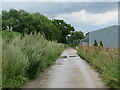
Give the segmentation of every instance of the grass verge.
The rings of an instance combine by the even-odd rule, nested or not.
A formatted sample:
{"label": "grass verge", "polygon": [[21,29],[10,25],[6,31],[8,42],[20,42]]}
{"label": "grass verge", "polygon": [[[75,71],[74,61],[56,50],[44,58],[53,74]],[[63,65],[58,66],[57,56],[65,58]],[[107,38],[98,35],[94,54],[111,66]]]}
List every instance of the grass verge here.
{"label": "grass verge", "polygon": [[99,72],[100,76],[102,79],[106,84],[107,85],[112,88],[120,88],[120,83],[118,79],[119,78],[118,73],[118,49],[107,49],[99,47],[90,47],[80,46],[77,50],[77,52],[80,56],[82,58],[86,61],[91,65]]}

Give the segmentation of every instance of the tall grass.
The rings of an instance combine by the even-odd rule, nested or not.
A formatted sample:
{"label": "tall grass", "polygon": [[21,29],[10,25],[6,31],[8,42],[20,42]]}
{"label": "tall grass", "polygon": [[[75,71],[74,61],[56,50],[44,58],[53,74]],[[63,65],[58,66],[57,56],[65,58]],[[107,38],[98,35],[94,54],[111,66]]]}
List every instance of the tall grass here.
{"label": "tall grass", "polygon": [[97,47],[86,47],[80,46],[77,50],[79,55],[82,57],[80,58],[82,58],[91,64],[100,74],[100,76],[106,84],[107,85],[110,87],[115,88],[120,88],[120,83],[118,79],[119,78],[118,73],[118,49],[108,49]]}
{"label": "tall grass", "polygon": [[53,64],[53,63],[58,57],[61,53],[63,51],[64,47],[62,44],[59,44],[55,42],[45,40],[43,36],[39,34],[38,35],[34,35],[30,34],[32,35],[25,35],[25,36],[21,38],[20,34],[9,39],[6,37],[4,37],[2,41],[3,45],[2,50],[3,48],[2,55],[2,66],[3,70],[2,74],[3,80],[3,88],[6,88],[19,87],[24,84],[27,80],[32,79],[38,76],[40,72],[42,72],[51,65]]}
{"label": "tall grass", "polygon": [[0,90],[2,87],[2,37],[0,35]]}

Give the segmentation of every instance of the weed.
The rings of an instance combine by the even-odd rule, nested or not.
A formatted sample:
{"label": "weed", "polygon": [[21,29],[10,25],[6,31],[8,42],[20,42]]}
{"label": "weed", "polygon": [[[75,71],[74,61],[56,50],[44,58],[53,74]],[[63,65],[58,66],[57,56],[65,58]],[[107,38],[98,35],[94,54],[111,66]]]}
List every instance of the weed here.
{"label": "weed", "polygon": [[79,55],[82,57],[80,58],[82,58],[88,62],[95,68],[96,68],[96,69],[100,74],[100,76],[106,84],[107,85],[113,88],[119,88],[120,86],[119,87],[118,74],[118,56],[117,58],[116,53],[118,53],[118,49],[107,49],[100,47],[86,47],[82,46],[82,47],[80,46],[77,50]]}
{"label": "weed", "polygon": [[[32,79],[38,76],[40,72],[44,71],[47,68],[52,65],[55,60],[56,60],[63,50],[64,49],[64,45],[60,44],[56,43],[58,42],[49,41],[45,40],[43,36],[39,34],[37,35],[29,34],[31,35],[25,35],[22,39],[20,35],[10,34],[7,32],[6,36],[3,37],[2,42],[3,47],[2,48],[2,65],[3,73],[2,71],[3,75],[2,73],[3,81],[3,88],[8,88],[19,87],[23,85],[27,80]],[[9,39],[9,43],[8,41]],[[4,34],[5,36],[5,33]]]}

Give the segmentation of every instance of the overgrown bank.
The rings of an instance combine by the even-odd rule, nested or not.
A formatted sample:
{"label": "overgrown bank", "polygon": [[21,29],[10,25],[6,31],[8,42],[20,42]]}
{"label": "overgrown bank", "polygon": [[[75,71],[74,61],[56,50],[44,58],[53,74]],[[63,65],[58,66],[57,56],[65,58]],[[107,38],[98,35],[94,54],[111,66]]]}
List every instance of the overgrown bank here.
{"label": "overgrown bank", "polygon": [[55,60],[56,60],[63,50],[64,49],[64,45],[60,44],[57,43],[52,41],[48,41],[41,35],[40,34],[36,35],[30,34],[31,35],[26,35],[23,37],[20,36],[22,35],[16,34],[14,32],[14,34],[4,31],[3,35],[2,44],[2,70],[3,88],[8,88],[19,87],[24,84],[27,80],[35,78],[41,72],[42,72],[51,65],[52,65]]}
{"label": "overgrown bank", "polygon": [[100,76],[107,85],[112,88],[120,88],[120,83],[118,79],[119,78],[118,73],[118,49],[106,49],[99,47],[86,47],[80,46],[77,50],[77,51],[81,58],[82,58],[92,65],[100,74]]}

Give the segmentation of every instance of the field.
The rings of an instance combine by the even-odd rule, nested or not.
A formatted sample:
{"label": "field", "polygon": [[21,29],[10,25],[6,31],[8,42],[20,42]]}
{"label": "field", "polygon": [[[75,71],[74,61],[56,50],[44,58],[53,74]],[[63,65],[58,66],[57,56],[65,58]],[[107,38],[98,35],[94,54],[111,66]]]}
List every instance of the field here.
{"label": "field", "polygon": [[120,83],[118,79],[119,78],[118,75],[118,49],[107,49],[100,47],[91,47],[83,46],[79,46],[79,49],[78,47],[77,51],[81,58],[82,58],[86,61],[91,65],[92,65],[94,69],[95,69],[99,72],[100,76],[104,82],[105,82],[108,87],[115,88],[120,88]]}
{"label": "field", "polygon": [[2,68],[3,72],[2,77],[3,81],[2,82],[3,88],[9,88],[20,87],[24,84],[29,80],[33,79],[36,77],[47,68],[50,67],[59,56],[63,50],[64,49],[64,45],[58,43],[53,41],[47,41],[41,34],[35,35],[36,34],[25,35],[24,37],[20,37],[22,36],[18,33],[5,31],[3,32],[2,33],[3,38],[2,41],[2,46],[3,44],[2,51]]}

